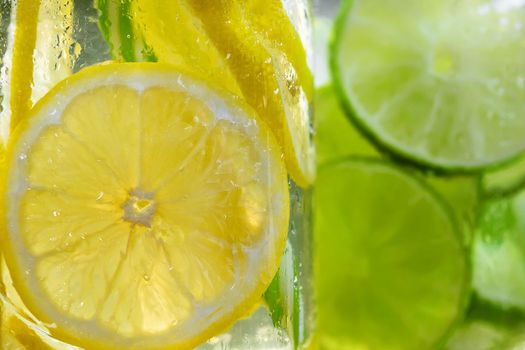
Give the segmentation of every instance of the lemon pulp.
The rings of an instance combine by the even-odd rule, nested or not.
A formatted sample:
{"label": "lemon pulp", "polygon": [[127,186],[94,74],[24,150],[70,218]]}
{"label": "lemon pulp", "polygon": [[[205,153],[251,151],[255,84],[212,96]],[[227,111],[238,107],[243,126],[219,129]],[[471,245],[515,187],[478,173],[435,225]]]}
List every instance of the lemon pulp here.
{"label": "lemon pulp", "polygon": [[15,286],[30,310],[40,319],[53,325],[51,331],[58,339],[89,348],[127,349],[190,348],[222,331],[259,300],[277,270],[286,237],[289,211],[286,169],[282,163],[280,149],[270,132],[249,109],[234,99],[214,92],[202,83],[163,64],[104,64],[86,69],[62,82],[37,104],[30,117],[19,126],[9,148],[7,172],[4,183],[4,247]]}

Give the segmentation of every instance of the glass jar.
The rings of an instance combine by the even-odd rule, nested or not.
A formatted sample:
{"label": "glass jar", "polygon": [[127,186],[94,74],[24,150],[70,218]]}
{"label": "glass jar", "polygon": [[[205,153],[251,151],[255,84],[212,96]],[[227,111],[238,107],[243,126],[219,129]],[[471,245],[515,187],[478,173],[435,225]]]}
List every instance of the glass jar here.
{"label": "glass jar", "polygon": [[[3,246],[1,295],[2,307],[0,342],[3,349],[86,349],[99,347],[149,349],[155,344],[162,348],[237,349],[294,349],[306,347],[311,335],[312,310],[310,220],[310,188],[314,174],[310,101],[312,97],[310,7],[306,0],[245,1],[151,0],[1,0],[0,5],[0,93],[1,97],[0,126],[3,190]],[[215,256],[219,250],[232,255],[233,243],[213,249],[195,259],[189,250],[185,256],[185,269],[170,264],[169,271],[188,275],[177,277],[199,288],[188,287],[191,316],[164,325],[163,316],[175,312],[169,294],[166,280],[148,263],[159,259],[153,251],[126,275],[141,274],[138,284],[131,283],[111,303],[130,303],[121,310],[129,310],[129,319],[111,315],[111,326],[97,321],[98,311],[87,313],[80,311],[98,292],[100,285],[119,278],[119,269],[107,267],[115,262],[103,248],[74,241],[77,236],[89,241],[82,232],[87,228],[73,223],[77,216],[65,214],[73,203],[34,202],[30,206],[50,209],[39,217],[35,237],[44,237],[49,245],[46,256],[64,256],[64,260],[45,265],[37,253],[25,225],[35,217],[30,214],[11,215],[28,201],[26,194],[35,189],[28,181],[18,193],[13,182],[20,177],[16,164],[29,164],[28,169],[38,162],[30,151],[17,156],[19,140],[17,135],[31,135],[31,120],[50,118],[65,111],[58,100],[89,80],[100,86],[119,80],[120,69],[131,71],[132,78],[122,78],[140,95],[144,90],[142,83],[133,79],[156,80],[184,91],[188,81],[200,86],[233,106],[254,116],[246,118],[276,141],[261,142],[263,155],[278,152],[279,163],[288,184],[280,195],[269,194],[270,188],[255,182],[266,203],[256,214],[264,219],[253,228],[231,220],[230,205],[216,215],[218,231],[206,234],[257,234],[263,244],[251,246],[242,239],[235,246],[250,252],[266,266],[252,273],[241,263],[237,270]],[[161,207],[154,195],[134,187],[129,189],[127,199],[118,203],[114,209],[129,227],[155,232],[155,216]],[[192,235],[200,221],[209,229],[211,217],[203,214],[215,197],[211,196],[196,204],[183,197],[189,203],[181,218],[197,226],[168,230],[162,234],[179,234],[191,247]],[[187,321],[209,323],[194,339],[178,342],[177,327]],[[251,220],[256,202],[235,202],[236,220]],[[62,164],[48,169],[54,192],[69,169]],[[256,298],[240,294],[237,285],[253,284]],[[74,152],[69,148],[50,147],[47,167],[60,152]],[[259,228],[277,222],[289,228],[280,232]],[[205,177],[206,183],[223,181],[216,171]],[[128,250],[118,253],[117,264],[126,265]],[[57,319],[45,315],[48,305],[61,316]],[[95,233],[101,242],[109,237],[103,228]],[[100,338],[116,340],[108,345],[97,338],[98,331],[107,332]],[[96,262],[97,266],[85,273],[79,266]],[[236,276],[225,277],[217,273],[230,268]],[[118,86],[110,106],[119,104]],[[244,174],[251,166],[258,171],[259,162],[237,171]],[[69,225],[68,232],[56,230],[58,224]],[[98,273],[107,269],[114,272],[102,278]],[[104,304],[109,292],[95,301]],[[42,134],[53,125],[56,121],[39,130]],[[221,304],[236,305],[234,312]],[[71,303],[78,303],[80,309],[73,310]],[[41,112],[48,104],[52,112]],[[96,162],[106,163],[103,154]],[[205,178],[196,172],[192,179]],[[212,109],[212,102],[200,101]],[[84,128],[81,133],[98,132]],[[139,303],[141,312],[133,312]],[[170,137],[163,130],[160,137]],[[202,155],[212,157],[205,149]],[[108,135],[121,135],[110,130]],[[103,97],[95,97],[98,104]]]}

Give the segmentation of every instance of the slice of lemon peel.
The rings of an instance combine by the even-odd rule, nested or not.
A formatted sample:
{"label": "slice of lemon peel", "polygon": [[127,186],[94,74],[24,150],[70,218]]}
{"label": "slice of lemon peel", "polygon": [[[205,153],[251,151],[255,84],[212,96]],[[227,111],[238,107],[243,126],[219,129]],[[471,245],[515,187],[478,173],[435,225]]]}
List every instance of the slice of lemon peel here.
{"label": "slice of lemon peel", "polygon": [[4,185],[5,225],[7,233],[3,244],[16,288],[29,308],[40,320],[57,324],[51,333],[59,339],[88,348],[131,349],[191,348],[228,327],[259,299],[276,272],[286,239],[289,211],[287,179],[279,148],[270,131],[245,107],[163,64],[109,64],[85,69],[57,86],[36,105],[31,116],[16,130],[8,155],[8,171]]}

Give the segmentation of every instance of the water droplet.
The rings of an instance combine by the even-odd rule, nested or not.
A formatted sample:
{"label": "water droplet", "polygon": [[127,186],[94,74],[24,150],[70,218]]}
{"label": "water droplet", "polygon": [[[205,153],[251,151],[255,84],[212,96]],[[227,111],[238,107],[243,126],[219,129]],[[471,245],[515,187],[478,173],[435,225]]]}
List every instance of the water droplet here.
{"label": "water droplet", "polygon": [[20,160],[24,160],[27,159],[27,155],[25,153],[21,153],[19,157]]}
{"label": "water droplet", "polygon": [[53,216],[56,217],[60,216],[61,215],[61,211],[57,210],[54,210],[52,213]]}
{"label": "water droplet", "polygon": [[144,274],[143,277],[143,278],[145,281],[149,281],[150,280],[150,276],[148,274]]}

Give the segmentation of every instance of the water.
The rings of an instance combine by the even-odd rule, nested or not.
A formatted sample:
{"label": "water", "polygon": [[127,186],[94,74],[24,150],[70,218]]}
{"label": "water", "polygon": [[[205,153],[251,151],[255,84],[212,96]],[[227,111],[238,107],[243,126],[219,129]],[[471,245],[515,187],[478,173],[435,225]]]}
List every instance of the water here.
{"label": "water", "polygon": [[[287,245],[280,269],[274,281],[256,309],[234,325],[230,330],[209,340],[199,348],[208,350],[245,349],[291,349],[302,348],[309,340],[313,323],[313,298],[311,285],[310,191],[301,189],[290,180],[291,213]],[[92,0],[43,0],[40,10],[33,61],[34,67],[31,99],[34,104],[58,82],[85,67],[111,60],[111,51],[99,28],[99,14]],[[45,324],[32,315],[23,303],[12,283],[10,273],[3,258],[1,263],[2,279],[1,289],[2,309],[2,334],[0,347],[6,349],[34,349],[42,347],[46,344],[53,349],[64,350],[80,349],[75,346],[58,341],[49,335],[53,328],[54,324]],[[14,24],[13,26],[15,0],[0,0],[0,54],[2,58],[0,72],[0,96],[2,103],[0,113],[0,127],[3,144],[7,142],[10,119],[9,102]],[[311,40],[309,10],[305,0],[283,0],[287,11],[308,50],[308,64],[312,68],[313,54],[309,42]]]}

